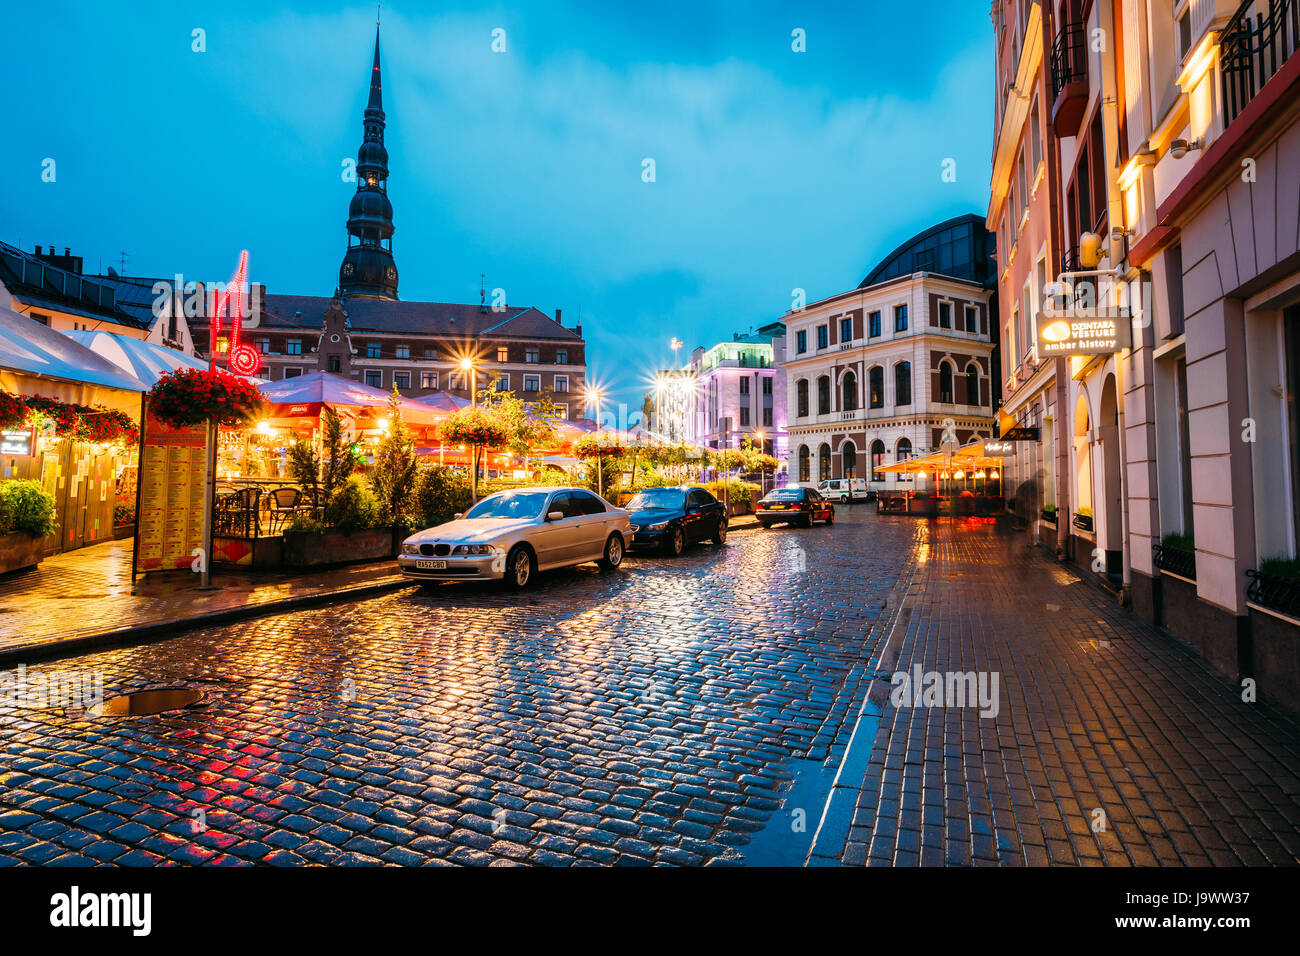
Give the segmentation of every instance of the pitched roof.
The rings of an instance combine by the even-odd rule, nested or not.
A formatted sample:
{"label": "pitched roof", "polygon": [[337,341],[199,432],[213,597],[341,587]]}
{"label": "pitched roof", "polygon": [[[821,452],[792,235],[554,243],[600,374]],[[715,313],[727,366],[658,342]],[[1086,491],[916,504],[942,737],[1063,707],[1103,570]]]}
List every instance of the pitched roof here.
{"label": "pitched roof", "polygon": [[[564,327],[534,307],[507,307],[502,311],[483,310],[479,304],[399,301],[372,297],[346,297],[343,303],[353,331],[383,333],[464,336],[488,334],[534,338],[581,340],[576,331]],[[328,297],[267,294],[262,321],[263,327],[317,330],[322,326],[324,315],[332,300]]]}
{"label": "pitched roof", "polygon": [[115,289],[97,277],[88,277],[57,267],[6,243],[0,243],[0,281],[10,293],[28,305],[136,327],[148,328],[149,322],[140,320],[137,315],[122,308],[116,301]]}

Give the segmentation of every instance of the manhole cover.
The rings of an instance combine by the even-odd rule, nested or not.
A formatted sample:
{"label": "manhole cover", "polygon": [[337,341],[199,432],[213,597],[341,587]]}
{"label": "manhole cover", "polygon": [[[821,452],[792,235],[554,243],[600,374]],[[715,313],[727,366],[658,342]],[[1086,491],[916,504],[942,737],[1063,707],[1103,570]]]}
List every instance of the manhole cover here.
{"label": "manhole cover", "polygon": [[189,688],[166,688],[140,691],[110,698],[88,711],[95,716],[132,716],[156,714],[181,709],[192,705],[202,697],[202,692]]}

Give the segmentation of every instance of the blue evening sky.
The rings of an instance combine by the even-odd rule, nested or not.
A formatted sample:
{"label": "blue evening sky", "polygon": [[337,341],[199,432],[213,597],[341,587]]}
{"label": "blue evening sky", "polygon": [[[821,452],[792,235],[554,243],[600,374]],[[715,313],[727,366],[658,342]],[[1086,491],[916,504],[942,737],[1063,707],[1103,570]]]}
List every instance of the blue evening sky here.
{"label": "blue evening sky", "polygon": [[[590,373],[636,410],[652,369],[669,364],[671,337],[706,346],[776,319],[790,307],[793,288],[804,288],[810,301],[854,287],[879,258],[920,229],[958,213],[986,211],[992,131],[992,33],[985,3],[779,3],[762,0],[481,3],[392,1],[383,7],[382,56],[400,296],[412,300],[477,301],[480,273],[513,304],[562,309],[566,326],[582,317]],[[8,3],[0,36],[0,84],[10,105],[0,160],[0,238],[13,243],[70,246],[92,272],[128,253],[127,273],[225,279],[247,247],[253,276],[272,292],[329,295],[336,285],[352,186],[339,173],[359,146],[376,14],[371,4],[236,2]],[[492,31],[505,29],[506,53],[492,53]],[[195,28],[206,30],[206,53],[191,52]],[[805,30],[807,52],[791,51],[794,29]],[[56,182],[41,180],[44,159],[56,160]],[[642,182],[643,159],[654,159],[656,182]],[[942,162],[956,161],[956,182],[942,181]]]}

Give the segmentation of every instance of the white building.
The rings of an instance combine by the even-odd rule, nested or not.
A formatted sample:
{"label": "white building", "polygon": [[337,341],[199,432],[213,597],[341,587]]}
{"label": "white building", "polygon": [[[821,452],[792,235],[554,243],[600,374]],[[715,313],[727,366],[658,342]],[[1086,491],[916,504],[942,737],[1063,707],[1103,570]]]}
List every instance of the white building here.
{"label": "white building", "polygon": [[784,315],[789,471],[792,481],[811,482],[833,477],[865,477],[876,490],[907,488],[910,477],[878,472],[882,466],[937,450],[946,437],[960,443],[992,435],[992,405],[997,388],[990,320],[991,239],[977,216],[962,216],[926,230],[895,250],[855,290],[827,298]]}

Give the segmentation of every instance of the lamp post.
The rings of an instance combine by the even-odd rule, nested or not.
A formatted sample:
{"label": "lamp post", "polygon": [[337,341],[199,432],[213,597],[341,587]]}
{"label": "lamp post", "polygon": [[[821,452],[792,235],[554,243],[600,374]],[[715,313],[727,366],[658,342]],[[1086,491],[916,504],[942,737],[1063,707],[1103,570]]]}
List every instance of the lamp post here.
{"label": "lamp post", "polygon": [[[475,359],[467,356],[461,359],[460,366],[463,371],[469,374],[471,398],[471,408],[477,407],[476,392],[476,369],[477,363]],[[477,503],[477,487],[479,446],[474,444],[471,451],[471,503]]]}
{"label": "lamp post", "polygon": [[599,439],[601,428],[601,400],[604,392],[598,388],[586,387],[585,394],[588,404],[594,404],[596,412],[597,433],[597,454],[596,458],[597,464],[598,493],[603,499],[603,463],[600,451]]}
{"label": "lamp post", "polygon": [[[764,433],[760,428],[754,432],[754,438],[757,442],[760,455],[765,455]],[[765,495],[766,487],[766,469],[760,463],[760,492]]]}

